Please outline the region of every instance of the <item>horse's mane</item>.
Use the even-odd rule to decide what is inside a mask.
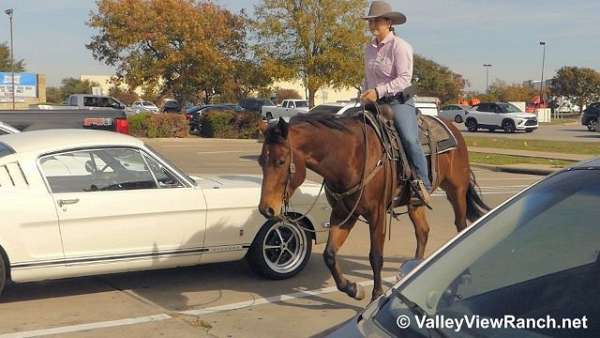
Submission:
[[[352,130],[347,126],[347,122],[355,120],[355,117],[351,116],[339,116],[334,114],[328,113],[309,113],[307,114],[299,114],[292,117],[290,121],[290,125],[293,125],[301,123],[306,123],[310,124],[314,126],[324,126],[336,130],[344,132],[349,132]]]

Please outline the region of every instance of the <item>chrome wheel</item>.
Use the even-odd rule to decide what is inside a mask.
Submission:
[[[264,261],[270,269],[276,272],[285,274],[293,271],[299,267],[303,262],[306,256],[308,250],[306,234],[301,228],[295,225],[283,223],[277,223],[268,229],[262,245]]]

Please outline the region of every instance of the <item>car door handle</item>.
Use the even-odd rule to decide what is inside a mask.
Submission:
[[[59,207],[62,207],[66,205],[71,205],[76,204],[81,200],[76,198],[77,199],[62,199],[58,200],[58,203]]]

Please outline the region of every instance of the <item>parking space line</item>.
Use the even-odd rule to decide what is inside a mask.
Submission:
[[[149,316],[130,318],[118,320],[98,322],[58,327],[52,328],[18,332],[12,333],[0,334],[0,338],[23,338],[70,333],[97,329],[117,327],[138,324],[159,321],[170,319],[173,318],[166,314],[158,314]]]
[[[317,296],[319,295],[337,292],[340,291],[334,286],[315,290],[300,291],[294,293],[262,298],[258,298],[248,301],[241,302],[212,307],[179,312],[180,314],[189,315],[204,315],[227,311],[235,310],[254,306],[277,303],[297,299]],[[392,276],[381,279],[385,282],[396,282],[396,276]],[[362,286],[369,286],[373,285],[373,280],[356,283]]]

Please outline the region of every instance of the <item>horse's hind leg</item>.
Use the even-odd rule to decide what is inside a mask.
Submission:
[[[415,256],[416,259],[422,259],[424,256],[426,246],[428,239],[429,229],[429,225],[426,218],[425,206],[409,206],[409,216],[414,226],[415,233],[417,241]]]
[[[445,190],[447,198],[450,202],[453,208],[455,216],[455,225],[458,232],[460,232],[467,227],[467,195],[468,181],[464,187],[460,185],[449,183],[445,183],[442,188]]]
[[[323,256],[325,263],[330,271],[336,283],[337,288],[341,291],[356,299],[360,300],[365,297],[364,289],[358,284],[348,281],[344,276],[339,264],[336,259],[337,253],[347,238],[352,228],[358,219],[353,217],[344,224],[338,225],[343,219],[335,222],[333,215],[332,217],[328,240]]]

